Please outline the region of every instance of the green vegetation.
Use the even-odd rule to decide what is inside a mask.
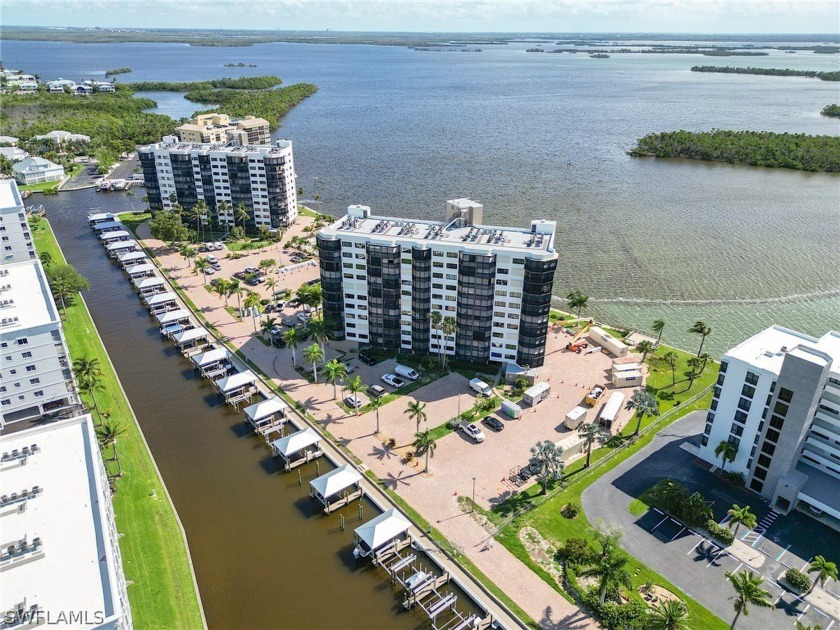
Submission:
[[[840,105],[836,104],[828,105],[821,110],[821,114],[825,116],[832,117],[836,117],[840,118]]]
[[[132,72],[132,68],[128,67],[122,67],[114,69],[106,70],[105,76],[111,76],[130,73]]]
[[[635,157],[681,158],[768,167],[784,168],[814,172],[819,171],[840,172],[840,137],[766,132],[718,130],[707,132],[691,132],[682,130],[674,132],[654,133],[637,140],[637,146],[628,153]]]
[[[90,136],[91,142],[72,147],[71,153],[94,155],[103,163],[113,163],[121,152],[133,151],[138,145],[159,141],[162,136],[172,134],[177,123],[168,116],[143,112],[157,106],[152,99],[134,97],[134,91],[187,91],[186,98],[196,103],[217,105],[233,117],[253,115],[266,118],[274,129],[278,119],[301,101],[317,91],[317,86],[305,83],[274,89],[282,80],[277,76],[258,77],[226,78],[200,82],[147,82],[118,84],[114,93],[98,93],[82,98],[67,94],[51,94],[43,90],[27,95],[6,94],[0,95],[0,126],[2,133],[19,137],[24,141],[57,129],[61,129]],[[24,147],[32,153],[41,154],[52,146],[36,151]]]
[[[797,76],[813,78],[817,78],[824,81],[840,81],[840,71],[819,71],[767,68],[743,67],[719,66],[693,66],[690,71],[695,72],[718,73],[759,75],[778,76]]]
[[[87,393],[87,398],[95,403],[112,428],[122,427],[126,431],[119,436],[122,475],[116,482],[117,491],[113,498],[125,575],[130,584],[128,594],[135,626],[139,628],[163,628],[192,630],[204,626],[185,543],[175,513],[109,358],[96,332],[95,326],[85,304],[79,301],[67,308],[67,317],[63,324],[71,357],[97,361],[101,376],[101,389]],[[48,253],[52,264],[63,264],[64,258],[47,222],[42,220],[33,231],[36,247],[41,254]]]
[[[785,579],[791,587],[800,591],[806,591],[810,589],[812,585],[811,579],[805,574],[795,568],[790,568],[785,573]]]

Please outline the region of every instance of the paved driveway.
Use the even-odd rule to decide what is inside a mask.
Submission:
[[[687,444],[698,444],[705,420],[705,412],[694,412],[660,432],[649,445],[592,484],[582,495],[582,506],[591,522],[597,518],[620,524],[625,531],[624,548],[727,622],[733,618],[733,592],[725,577],[725,571],[752,570],[726,549],[707,539],[655,509],[650,510],[641,516],[634,516],[627,509],[631,501],[662,478],[669,477],[686,484],[692,491],[698,490],[712,501],[716,519],[721,522],[732,503],[749,504],[761,522],[770,509],[757,495],[726,483],[697,464],[693,455],[682,447]],[[792,627],[797,620],[827,628],[833,619],[780,586],[775,579],[789,567],[803,568],[805,561],[793,553],[794,548],[808,558],[814,553],[827,553],[840,547],[840,538],[819,523],[803,523],[807,537],[795,535],[796,523],[808,517],[794,513],[777,519],[763,538],[746,538],[752,548],[761,550],[764,555],[758,571],[765,579],[765,586],[776,605],[775,609],[751,609],[751,614],[738,620],[738,628],[761,630]],[[785,532],[795,544],[787,542],[776,533]],[[813,532],[813,526],[820,526],[821,532]],[[750,533],[742,530],[741,539]]]

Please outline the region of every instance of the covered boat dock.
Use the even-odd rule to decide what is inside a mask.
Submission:
[[[94,227],[104,222],[113,222],[116,217],[116,215],[112,213],[104,212],[92,212],[88,214],[89,226]]]
[[[118,261],[124,269],[140,263],[145,263],[147,259],[147,254],[143,251],[134,251],[125,253],[118,256]]]
[[[249,370],[235,373],[215,381],[214,385],[220,395],[222,395],[227,403],[238,409],[240,403],[251,398],[257,391],[255,384],[257,378],[255,374]]]
[[[110,258],[117,258],[120,254],[136,250],[140,247],[137,242],[133,240],[124,240],[107,244],[105,248]]]
[[[274,441],[270,444],[273,455],[278,456],[283,460],[285,470],[289,471],[293,468],[302,465],[323,455],[323,451],[320,445],[321,437],[311,426]]]
[[[166,292],[166,287],[164,281],[158,277],[155,276],[149,277],[138,278],[133,281],[134,287],[142,297],[153,295],[159,293]]]
[[[348,463],[317,478],[310,482],[310,496],[320,501],[324,506],[324,512],[328,514],[334,510],[348,504],[352,501],[363,496],[363,489],[361,483],[362,475],[352,464]]]
[[[230,352],[224,348],[215,348],[192,356],[191,360],[204,378],[216,380],[226,375],[232,368],[230,361]]]
[[[210,337],[210,333],[202,327],[196,327],[173,334],[172,338],[183,354],[188,355],[190,350],[196,351],[200,345],[208,343]]]
[[[256,432],[264,436],[281,428],[287,420],[286,414],[288,406],[283,400],[276,396],[273,396],[248,407],[244,409],[245,416]]]
[[[152,277],[155,276],[155,266],[152,264],[143,262],[145,263],[136,264],[125,268],[124,271],[132,280],[140,278]]]
[[[380,561],[386,553],[389,555],[409,545],[411,541],[409,536],[404,536],[411,526],[410,521],[400,512],[396,508],[392,508],[355,529],[355,545],[353,554],[356,559],[373,555],[375,560]]]
[[[100,240],[104,243],[108,243],[118,241],[125,241],[131,239],[131,234],[127,231],[119,229],[121,230],[114,230],[102,232],[99,236]]]
[[[161,327],[165,327],[169,325],[178,323],[181,324],[188,324],[190,321],[190,313],[185,309],[176,309],[157,315],[156,317]]]
[[[99,222],[92,226],[95,232],[99,234],[106,232],[114,231],[119,230],[123,230],[124,226],[121,222],[113,220],[104,220]]]

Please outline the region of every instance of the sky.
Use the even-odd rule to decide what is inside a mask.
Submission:
[[[684,33],[840,33],[840,2],[836,0],[363,0],[0,0],[0,25],[174,28],[218,28],[300,30],[434,32],[659,32]]]

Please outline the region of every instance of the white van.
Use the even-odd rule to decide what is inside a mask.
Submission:
[[[477,378],[472,378],[469,383],[471,389],[478,393],[486,396],[490,396],[492,394],[492,390],[489,385],[485,382]]]
[[[413,369],[404,365],[396,364],[393,371],[398,375],[413,381],[419,380],[419,374]]]
[[[206,260],[211,264],[218,264],[218,260],[214,255],[210,254],[206,255]]]

